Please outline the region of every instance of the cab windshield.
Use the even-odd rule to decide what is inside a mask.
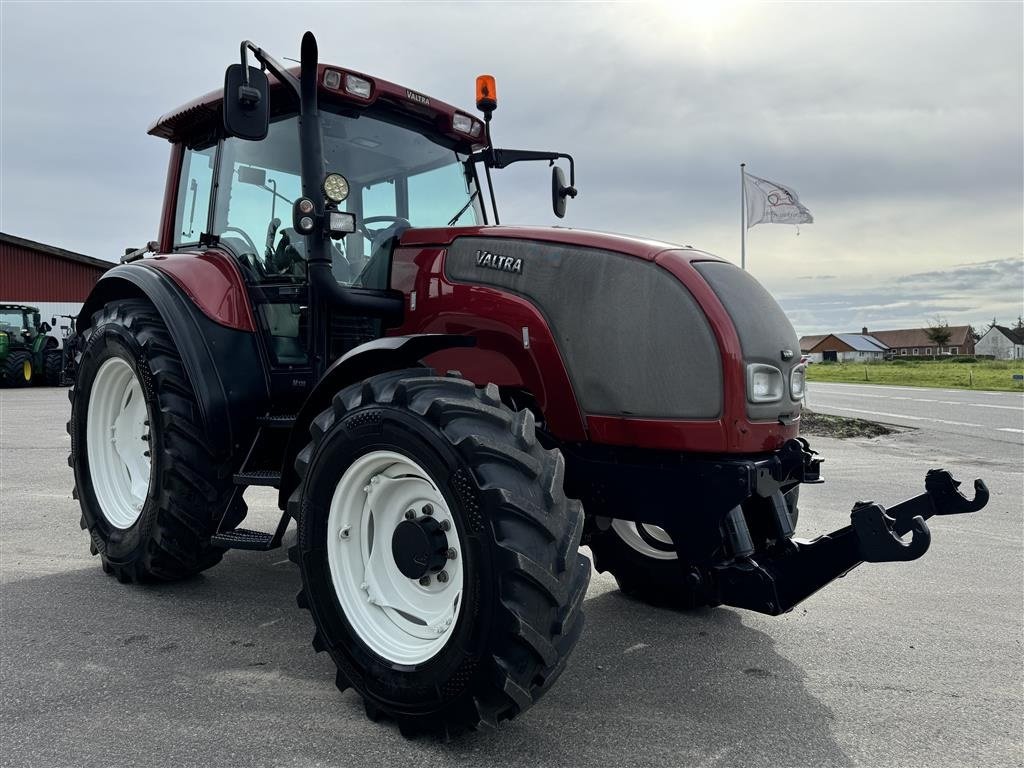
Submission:
[[[440,137],[429,136],[378,117],[362,114],[348,116],[324,111],[322,121],[325,172],[341,173],[349,182],[349,196],[338,208],[356,214],[357,231],[333,243],[334,274],[341,284],[386,289],[391,249],[396,237],[409,227],[438,227],[479,224],[481,213],[474,177],[467,175],[466,155]],[[292,204],[301,194],[300,157],[296,116],[274,122],[265,141],[253,142],[230,138],[222,143],[212,231],[233,250],[253,278],[261,282],[302,281],[305,277],[305,238],[296,235],[291,225]],[[213,173],[207,158],[195,157],[197,172]],[[201,177],[192,185],[183,173],[182,186],[202,186]]]
[[[20,334],[27,329],[30,333],[34,330],[37,324],[31,314],[22,310],[4,309],[0,309],[0,330],[12,334]]]

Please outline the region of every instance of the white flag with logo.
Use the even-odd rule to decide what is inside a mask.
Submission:
[[[765,223],[795,224],[813,223],[813,217],[809,210],[801,204],[795,191],[781,184],[763,179],[748,173],[744,173],[744,182],[747,218],[746,224],[748,229],[756,224]]]

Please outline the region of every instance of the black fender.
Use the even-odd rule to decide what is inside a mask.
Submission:
[[[471,347],[477,344],[473,336],[450,334],[418,334],[404,336],[384,337],[355,347],[330,366],[305,400],[292,425],[282,463],[279,502],[282,509],[286,509],[289,496],[298,484],[298,477],[293,466],[297,455],[310,441],[309,427],[315,417],[328,407],[337,393],[349,385],[384,372],[415,366],[425,357],[440,350],[458,347]]]
[[[91,292],[78,317],[77,331],[80,336],[91,324],[92,315],[108,302],[126,298],[146,298],[152,303],[169,329],[197,398],[208,445],[234,467],[238,465],[256,432],[255,415],[265,413],[269,396],[266,372],[261,360],[255,333],[226,327],[208,318],[168,276],[142,262],[116,266],[104,274]]]

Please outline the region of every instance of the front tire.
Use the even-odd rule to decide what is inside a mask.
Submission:
[[[206,445],[199,405],[174,343],[162,319],[149,302],[135,299],[111,302],[94,315],[86,335],[76,384],[69,394],[73,411],[67,428],[73,442],[68,464],[74,469],[75,491],[82,513],[80,526],[90,532],[92,553],[101,555],[103,569],[123,582],[182,579],[210,567],[220,560],[224,551],[209,543],[233,491],[230,475]]]
[[[532,413],[511,411],[501,403],[493,386],[481,390],[465,380],[437,377],[428,369],[411,369],[377,376],[342,391],[311,426],[312,440],[295,462],[301,481],[288,506],[298,521],[297,543],[289,555],[300,565],[303,587],[297,602],[311,611],[316,629],[314,648],[328,651],[337,666],[337,687],[357,689],[372,720],[383,714],[396,720],[403,734],[451,734],[512,718],[532,705],[558,678],[583,628],[582,604],[590,574],[589,560],[578,552],[583,523],[581,505],[563,494],[564,463],[559,451],[545,451],[536,440]],[[406,550],[405,540],[425,543]]]
[[[35,372],[32,365],[30,353],[26,351],[18,350],[9,353],[4,362],[2,373],[4,382],[6,386],[14,388],[26,387],[31,385]]]

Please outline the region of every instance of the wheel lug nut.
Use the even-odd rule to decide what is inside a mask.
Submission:
[[[446,555],[448,559],[453,560],[457,558],[457,550],[453,547],[447,549]]]
[[[429,576],[424,576],[419,579],[419,585],[426,587],[431,584],[431,580]],[[440,576],[439,579],[440,581]]]
[[[423,514],[429,516],[433,515],[434,510],[431,504],[426,504],[423,508]]]
[[[408,520],[413,520],[415,517],[415,511],[410,509],[405,512],[405,519]]]
[[[442,583],[446,583],[449,579],[448,574],[444,571],[440,571],[437,575],[437,580]]]
[[[346,526],[340,530],[340,539],[348,539],[350,535],[350,527]]]
[[[444,520],[440,522],[440,527],[442,531],[447,532],[451,529],[451,524],[449,520]]]

